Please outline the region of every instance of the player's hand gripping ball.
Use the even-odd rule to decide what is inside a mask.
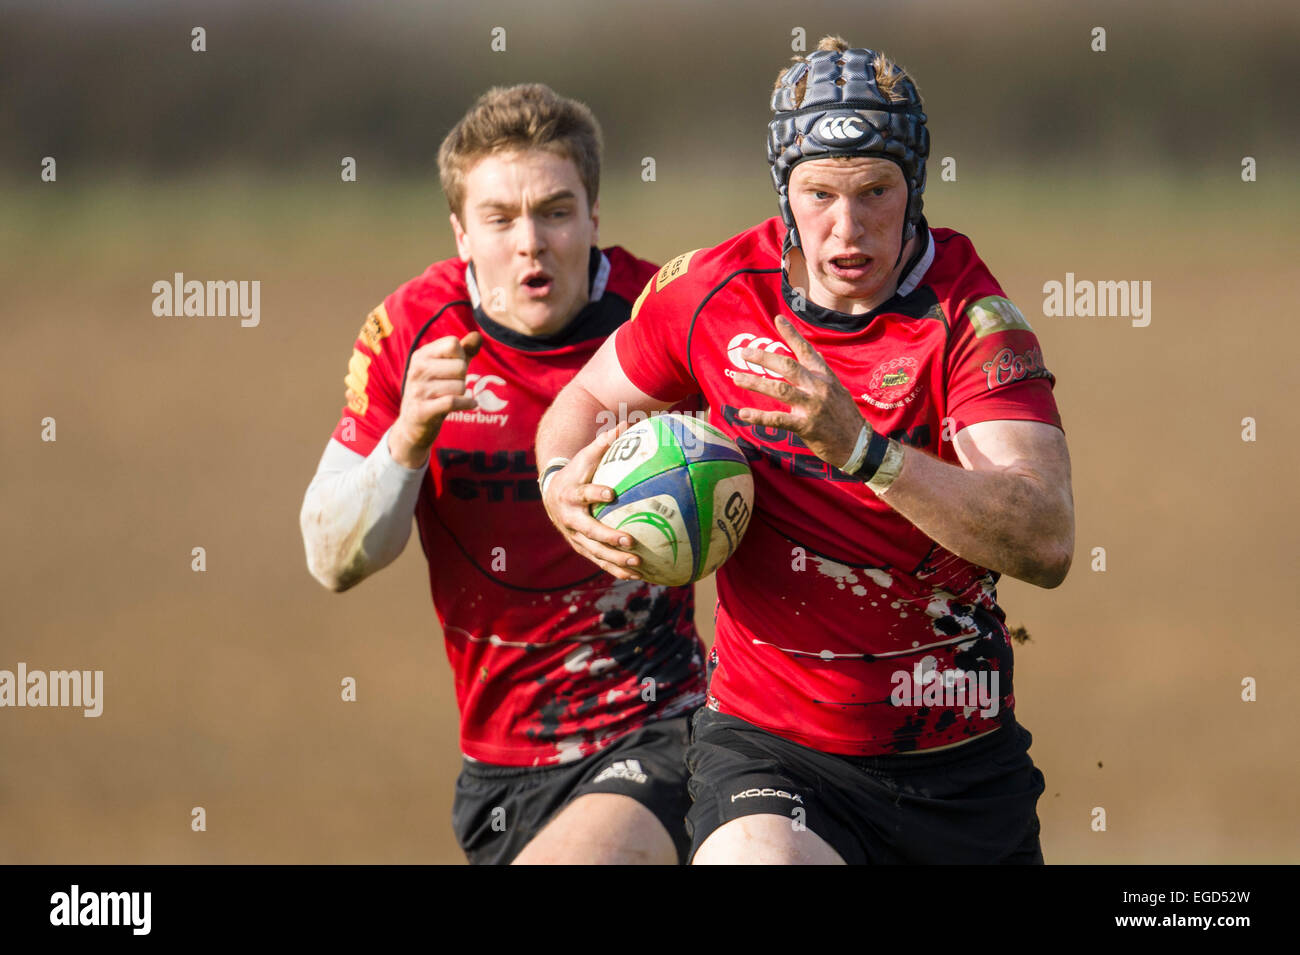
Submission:
[[[629,535],[635,543],[631,549],[642,561],[636,569],[641,578],[656,584],[681,586],[709,575],[736,550],[748,526],[753,504],[753,478],[746,458],[734,442],[713,426],[683,414],[656,415],[627,429],[606,451],[590,483],[612,487],[616,495],[613,503],[592,505],[592,514],[598,520]]]

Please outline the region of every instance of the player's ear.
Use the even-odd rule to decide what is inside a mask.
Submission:
[[[460,222],[455,212],[450,214],[449,219],[457,247],[458,254],[462,261],[468,263],[471,261],[470,246],[467,235]]]
[[[599,247],[599,198],[593,204],[591,210],[591,216],[593,229],[592,232],[592,245]]]

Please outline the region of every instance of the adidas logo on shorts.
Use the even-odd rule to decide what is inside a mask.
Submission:
[[[647,783],[648,777],[643,770],[638,760],[634,759],[616,761],[598,774],[592,782],[597,783],[610,779],[625,779],[642,784]]]

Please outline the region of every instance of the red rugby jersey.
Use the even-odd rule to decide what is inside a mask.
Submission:
[[[790,354],[774,325],[774,315],[785,315],[826,359],[873,428],[960,467],[950,437],[972,423],[1003,418],[1061,424],[1037,338],[962,234],[921,224],[919,234],[930,238],[905,269],[898,293],[869,314],[853,316],[798,302],[781,269],[784,226],[775,217],[713,248],[692,252],[669,263],[648,283],[615,340],[621,366],[634,385],[663,401],[702,391],[711,409],[711,421],[740,444],[755,471],[755,509],[746,538],[718,574],[717,634],[710,662],[709,706],[816,749],[841,754],[872,755],[942,746],[994,728],[1013,711],[1012,648],[995,587],[1000,575],[956,556],[938,545],[857,480],[822,461],[796,436],[781,429],[745,424],[736,413],[743,407],[784,410],[786,405],[733,383],[736,370],[764,373],[739,357],[746,345]],[[986,680],[987,704],[971,708],[953,694],[924,696],[958,677],[967,692]]]
[[[533,446],[539,419],[561,389],[630,313],[630,303],[656,267],[616,247],[591,251],[592,302],[558,335],[530,338],[494,322],[479,309],[465,264],[456,259],[439,262],[392,293],[367,317],[355,343],[346,380],[348,402],[332,437],[362,455],[368,454],[398,416],[406,371],[412,351],[443,336],[483,332],[483,347],[470,362],[466,388],[478,398],[477,410],[450,414],[439,431],[415,510],[436,610],[444,631],[461,713],[461,751],[476,759],[502,765],[539,765],[579,759],[647,722],[682,714],[704,702],[704,654],[694,626],[693,590],[614,579],[574,552],[551,524],[540,499]]]

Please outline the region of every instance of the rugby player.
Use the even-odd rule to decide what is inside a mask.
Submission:
[[[436,263],[386,297],[364,320],[347,366],[345,406],[303,502],[301,522],[310,573],[330,590],[343,591],[396,560],[416,518],[457,692],[463,760],[453,807],[454,832],[470,862],[677,863],[685,851],[687,715],[704,701],[704,651],[694,628],[692,590],[611,578],[573,553],[553,531],[543,508],[532,444],[541,414],[559,391],[630,313],[632,300],[656,267],[617,247],[597,248],[600,131],[588,107],[534,84],[492,90],[481,97],[445,138],[437,159],[459,257]]]
[[[746,538],[717,575],[718,603],[707,706],[694,717],[690,751],[694,863],[1042,862],[1036,804],[1045,782],[1027,753],[1032,737],[1014,719],[1011,640],[995,587],[1003,573],[1049,589],[1063,582],[1072,560],[1074,526],[1069,457],[1048,371],[1034,332],[961,232],[929,226],[921,211],[929,140],[920,96],[908,74],[877,53],[831,37],[780,74],[773,94],[768,153],[782,213],[712,248],[685,253],[648,282],[627,322],[563,391],[541,423],[538,460],[571,458],[545,487],[544,504],[573,547],[620,579],[637,579],[637,558],[584,510],[609,490],[590,483],[588,444],[595,415],[620,404],[648,412],[702,391],[717,425],[743,448],[755,474],[755,509]]]

